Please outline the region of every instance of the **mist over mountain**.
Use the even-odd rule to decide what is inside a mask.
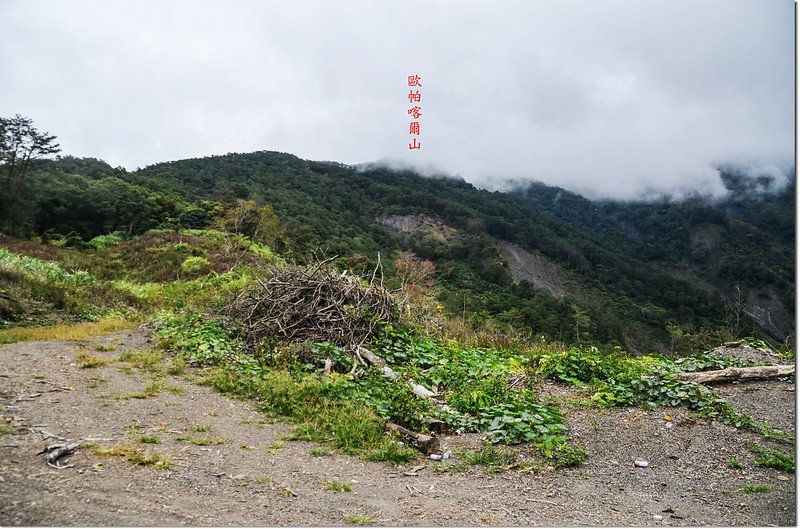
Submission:
[[[297,5],[283,2],[241,1],[229,6],[207,1],[173,1],[154,8],[140,2],[59,2],[0,2],[0,70],[14,74],[3,76],[0,115],[26,114],[46,129],[56,131],[66,153],[98,157],[131,170],[163,161],[268,148],[308,158],[353,164],[383,159],[422,172],[457,174],[478,187],[506,190],[505,181],[541,181],[596,199],[636,199],[646,196],[725,195],[718,167],[729,162],[763,168],[793,166],[794,50],[793,3],[783,0],[677,0],[669,2],[622,0],[579,2],[503,0],[499,4],[464,0],[455,10],[450,3],[412,0],[397,5],[359,0],[343,3],[309,0]],[[422,76],[421,150],[410,151],[407,75]]]
[[[633,351],[672,351],[688,336],[712,342],[714,337],[756,335],[780,344],[794,335],[794,184],[794,173],[753,173],[744,168],[728,167],[722,172],[727,194],[632,201],[592,201],[576,193],[540,183],[520,185],[508,192],[480,189],[462,179],[434,172],[424,176],[410,170],[394,170],[383,164],[352,165],[304,160],[290,154],[265,151],[164,162],[131,172],[96,159],[67,157],[45,163],[36,171],[15,214],[15,235],[36,235],[80,246],[97,236],[117,231],[129,237],[154,229],[207,229],[244,200],[274,211],[274,227],[266,243],[288,258],[304,263],[319,254],[338,256],[342,266],[369,269],[381,253],[387,261],[405,250],[436,265],[436,296],[446,313],[463,316],[471,325],[507,327],[569,342],[585,340],[619,344]]]

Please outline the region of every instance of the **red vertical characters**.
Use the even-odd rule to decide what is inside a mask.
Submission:
[[[408,94],[408,101],[413,104],[422,102],[422,92],[418,89],[414,91],[414,87],[422,87],[420,75],[408,75],[408,86],[411,87]],[[422,108],[418,105],[414,105],[406,112],[414,119],[409,124],[409,134],[413,136],[420,136],[421,132],[421,128],[419,119],[422,115]],[[412,141],[408,147],[411,150],[417,150],[421,149],[421,144],[416,137],[412,137]]]

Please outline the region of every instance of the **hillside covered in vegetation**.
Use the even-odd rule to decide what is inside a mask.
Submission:
[[[483,191],[455,177],[424,178],[414,173],[375,166],[351,167],[336,163],[306,161],[285,153],[258,152],[169,162],[130,172],[95,159],[62,158],[43,162],[26,178],[24,191],[6,218],[6,233],[23,238],[34,236],[76,250],[95,249],[104,240],[123,240],[153,230],[217,229],[239,233],[297,263],[308,263],[314,255],[337,256],[340,266],[363,272],[375,266],[380,253],[387,278],[399,285],[408,270],[395,271],[394,262],[403,251],[431,264],[425,283],[445,313],[474,328],[576,344],[616,344],[635,352],[693,352],[737,336],[755,335],[778,346],[794,335],[794,177],[788,186],[773,191],[768,178],[759,182],[728,169],[724,179],[731,192],[728,198],[715,201],[701,197],[633,203],[593,202],[562,189],[535,184],[507,193]],[[111,260],[120,275],[135,278],[123,255]]]
[[[764,376],[784,382],[793,378],[794,343],[782,334],[780,315],[794,308],[784,289],[792,285],[791,225],[772,203],[791,200],[790,194],[755,194],[737,201],[598,205],[562,190],[534,185],[509,193],[489,192],[452,178],[429,178],[379,167],[354,168],[270,152],[171,162],[128,173],[93,159],[62,158],[35,166],[15,197],[4,197],[6,235],[0,235],[0,342],[9,352],[31,340],[55,340],[67,349],[87,338],[133,328],[124,339],[137,344],[115,356],[113,346],[80,347],[71,366],[78,370],[114,370],[150,381],[138,392],[117,394],[114,399],[157,399],[163,391],[184,391],[169,383],[199,384],[252,403],[266,420],[292,423],[285,440],[316,443],[345,455],[402,466],[429,456],[441,473],[462,472],[479,464],[489,472],[515,470],[531,474],[583,465],[593,455],[568,424],[574,410],[649,410],[664,416],[666,430],[680,409],[682,426],[699,421],[731,429],[732,443],[758,467],[793,473],[794,457],[783,449],[795,439],[786,426],[734,406],[702,377]],[[122,457],[138,465],[167,470],[174,463],[160,452],[125,441],[107,446],[90,446],[95,457]],[[176,437],[173,443],[216,444],[226,440],[189,434]],[[739,349],[732,356],[711,349],[734,338]],[[448,439],[465,439],[472,448],[443,449]],[[767,308],[772,328],[761,323],[758,307]],[[675,231],[660,237],[659,222]],[[101,377],[87,378],[91,390]],[[726,264],[740,258],[742,269]]]

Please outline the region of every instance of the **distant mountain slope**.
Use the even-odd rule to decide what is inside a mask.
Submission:
[[[795,289],[795,174],[786,175],[789,183],[780,189],[768,174],[754,178],[727,167],[722,173],[722,179],[730,193],[726,198],[718,200],[696,197],[681,201],[660,200],[653,202],[603,202],[595,204],[577,195],[540,184],[519,191],[538,206],[576,227],[613,241],[620,250],[627,249],[645,261],[651,263],[708,291],[734,309],[739,307],[752,318],[773,338],[780,341],[794,333]]]
[[[36,217],[35,230],[62,233],[72,225],[84,239],[117,228],[136,234],[153,227],[203,227],[223,207],[243,198],[271,205],[279,218],[283,233],[274,243],[281,254],[304,261],[317,249],[368,264],[381,252],[388,272],[392,271],[389,257],[406,248],[437,264],[438,299],[450,314],[464,315],[476,324],[489,322],[570,342],[589,340],[616,343],[635,351],[674,349],[676,336],[725,328],[739,335],[758,334],[780,342],[794,332],[794,195],[789,189],[771,195],[738,174],[729,180],[731,186],[739,185],[736,198],[716,203],[695,199],[683,202],[627,203],[595,203],[562,189],[536,184],[511,193],[489,192],[455,178],[425,178],[409,171],[397,171],[375,165],[355,168],[336,163],[307,161],[285,153],[259,152],[165,162],[133,172],[112,168],[98,160],[67,158],[49,164],[39,174],[31,207]],[[89,193],[78,207],[109,211],[92,222],[70,218],[76,193]],[[419,225],[402,232],[404,219],[417,219]]]

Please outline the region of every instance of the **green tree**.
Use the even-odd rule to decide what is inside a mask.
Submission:
[[[20,193],[31,163],[37,160],[59,152],[61,147],[55,142],[56,137],[47,133],[41,133],[34,127],[32,119],[17,115],[12,118],[0,118],[0,173],[2,177],[2,196],[0,202],[0,216],[3,222],[3,228],[8,232],[13,217],[13,213],[18,202]]]
[[[259,207],[254,200],[244,200],[238,199],[233,207],[226,209],[224,213],[214,220],[213,226],[221,230],[248,236],[254,241],[271,245],[275,245],[281,234],[280,222],[271,205],[267,205]]]

